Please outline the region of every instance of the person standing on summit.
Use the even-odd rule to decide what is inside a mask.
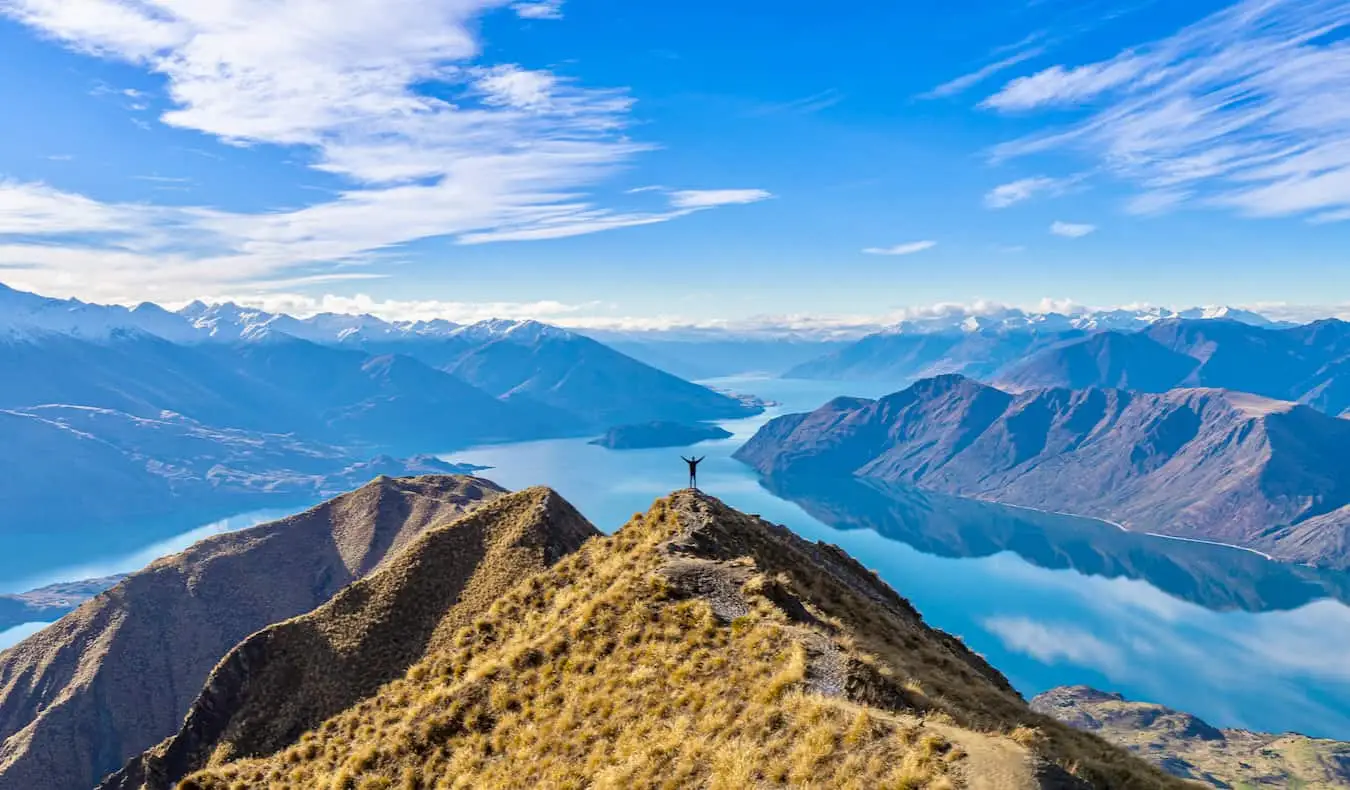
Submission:
[[[689,489],[698,490],[696,478],[697,468],[698,464],[703,461],[707,456],[695,458],[687,458],[680,456],[688,464],[689,470]]]

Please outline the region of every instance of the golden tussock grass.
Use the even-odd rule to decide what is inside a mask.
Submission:
[[[660,502],[611,537],[596,538],[556,565],[519,582],[483,613],[442,640],[401,677],[271,756],[215,764],[183,781],[186,790],[271,787],[346,790],[465,788],[673,788],[694,787],[943,788],[964,786],[981,771],[999,771],[1014,787],[1033,786],[1036,763],[1050,760],[1104,787],[1149,788],[1174,786],[1163,774],[1089,736],[1032,714],[998,674],[950,637],[928,628],[908,604],[846,556],[729,509],[707,496],[683,492]],[[1026,737],[1034,725],[1044,737]]]

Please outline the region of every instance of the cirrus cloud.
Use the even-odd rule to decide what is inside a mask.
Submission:
[[[980,105],[1001,112],[1078,108],[1077,119],[995,146],[992,157],[1000,160],[1055,151],[1074,151],[1098,161],[1103,170],[1139,187],[1143,194],[1126,207],[1133,213],[1160,213],[1189,203],[1231,209],[1248,216],[1302,216],[1315,221],[1350,220],[1350,110],[1342,97],[1350,94],[1350,5],[1338,0],[1242,0],[1162,39],[1123,51],[1108,59],[1075,66],[1057,65],[1009,82]]]
[[[899,256],[914,254],[936,247],[938,242],[930,240],[919,241],[900,244],[888,247],[871,247],[863,250],[864,254]]]

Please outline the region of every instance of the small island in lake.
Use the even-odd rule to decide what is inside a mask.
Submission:
[[[657,421],[648,423],[615,427],[611,429],[603,436],[589,443],[617,450],[689,446],[707,440],[729,438],[732,433],[714,425]]]

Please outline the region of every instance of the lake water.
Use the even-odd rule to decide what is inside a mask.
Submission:
[[[735,436],[699,445],[701,487],[739,509],[788,526],[806,538],[836,543],[873,569],[920,610],[929,623],[962,637],[1028,696],[1057,685],[1082,683],[1195,713],[1219,726],[1285,731],[1350,740],[1350,606],[1350,577],[1270,562],[1249,552],[1131,534],[1097,521],[1042,514],[909,490],[882,489],[855,480],[765,483],[730,455],[773,414],[809,410],[838,395],[876,397],[899,387],[755,379],[725,379],[706,383],[775,400],[782,404],[761,417],[723,423]],[[686,468],[678,457],[688,449],[613,452],[576,439],[487,447],[449,454],[446,459],[495,467],[481,474],[512,489],[545,484],[559,490],[599,527],[609,532],[686,482]],[[250,512],[222,519],[182,519],[180,523],[86,535],[32,533],[6,536],[7,551],[0,557],[0,593],[20,592],[44,585],[132,571],[207,536],[250,526],[302,510],[298,507]],[[30,622],[0,632],[0,650],[44,625]]]
[[[700,466],[700,487],[737,508],[788,526],[806,538],[836,543],[878,573],[921,611],[930,624],[960,636],[1029,696],[1055,686],[1081,683],[1192,712],[1218,726],[1302,733],[1350,740],[1350,606],[1350,578],[1271,562],[1249,552],[1125,533],[1099,521],[1057,516],[905,490],[885,490],[849,480],[820,484],[773,483],[773,491],[730,455],[772,414],[812,409],[835,395],[878,396],[893,387],[729,378],[709,383],[782,402],[766,416],[722,423],[735,436],[693,448],[708,459]],[[478,448],[443,456],[448,460],[492,466],[483,475],[513,489],[542,484],[556,488],[604,531],[612,531],[687,480],[680,449],[612,451],[575,439]]]
[[[214,535],[246,528],[281,518],[304,509],[300,507],[257,510],[221,518],[207,519],[182,518],[177,526],[170,521],[148,529],[143,527],[118,530],[101,528],[90,533],[36,529],[30,530],[7,530],[4,535],[5,551],[0,554],[0,594],[25,592],[55,583],[105,577],[139,570],[157,558],[179,552],[202,539]]]

